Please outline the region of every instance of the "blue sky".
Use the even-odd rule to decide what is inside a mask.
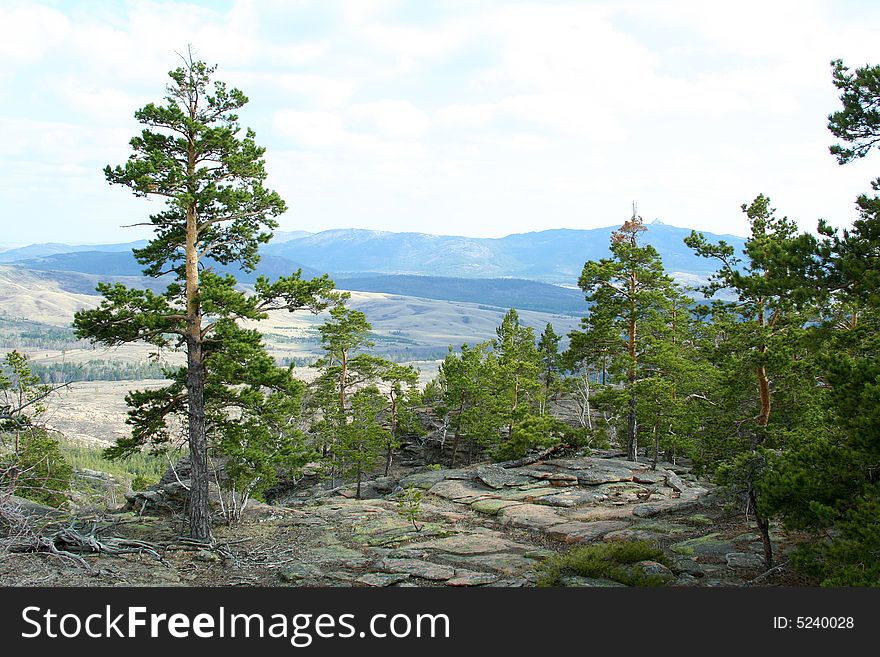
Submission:
[[[167,73],[190,42],[201,58],[219,65],[218,77],[243,89],[251,101],[240,116],[266,147],[270,183],[290,204],[281,229],[314,231],[344,227],[489,236],[561,227],[587,228],[623,222],[635,200],[644,219],[724,233],[746,233],[740,205],[765,192],[779,210],[810,230],[821,216],[842,227],[854,218],[853,200],[878,173],[874,157],[843,168],[828,153],[827,114],[837,108],[837,94],[830,82],[829,60],[839,57],[852,66],[880,63],[880,3],[804,1],[713,3],[693,1],[570,2],[338,0],[228,0],[224,2],[0,2],[0,244],[58,241],[82,243],[135,240],[147,234],[123,227],[162,207],[105,184],[101,167],[125,161],[128,140],[139,128],[132,116],[136,108],[162,97]]]

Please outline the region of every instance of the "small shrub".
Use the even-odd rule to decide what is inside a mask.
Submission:
[[[142,474],[136,474],[131,483],[132,490],[137,491],[142,491],[146,490],[159,482],[159,478]]]
[[[438,471],[442,469],[442,465],[435,463],[426,466],[429,471]]]
[[[669,579],[660,575],[646,573],[633,565],[642,561],[655,561],[667,565],[664,553],[654,545],[646,541],[620,541],[574,548],[564,553],[550,557],[539,568],[537,585],[542,587],[557,586],[565,575],[574,575],[592,578],[607,578],[631,586],[663,586]]]
[[[422,528],[418,523],[421,513],[421,505],[422,491],[414,486],[408,486],[401,495],[398,501],[398,513],[412,523],[415,531],[420,532]]]
[[[16,441],[9,451],[0,457],[0,489],[7,492],[48,506],[61,507],[67,499],[65,494],[70,488],[73,468],[60,451],[58,441],[44,430],[31,427],[19,432]]]

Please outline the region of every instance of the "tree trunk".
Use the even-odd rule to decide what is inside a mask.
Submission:
[[[188,511],[190,539],[201,541],[212,542],[211,532],[209,498],[209,483],[207,455],[207,445],[204,392],[205,373],[200,344],[190,341],[188,346],[187,375],[188,405],[188,439],[190,455],[190,476],[191,480],[188,501]]]
[[[770,570],[773,566],[773,553],[769,530],[769,520],[763,517],[758,508],[756,495],[754,489],[750,485],[749,494],[749,503],[754,513],[757,526],[762,540],[764,564],[765,570]]]
[[[362,469],[359,464],[357,471],[357,482],[356,495],[356,499],[360,500],[361,498]]]
[[[589,379],[589,370],[584,377],[585,385],[585,403],[586,425],[591,432],[593,429],[591,418],[591,412],[590,397],[591,391]]]
[[[630,385],[629,408],[627,416],[627,457],[629,461],[637,461],[637,425],[636,408],[637,402],[633,386],[634,377],[630,379]]]
[[[458,429],[456,429],[452,445],[452,451],[450,463],[450,468],[454,467],[456,455],[460,438],[460,434]]]
[[[632,461],[637,461],[637,401],[634,387],[636,376],[636,356],[637,352],[636,343],[636,324],[635,311],[633,307],[628,322],[628,338],[627,347],[629,359],[627,382],[629,394],[629,407],[627,419],[627,458]],[[630,288],[633,295],[635,288],[635,274],[631,278]]]
[[[345,410],[347,367],[347,351],[343,350],[342,352],[341,367],[341,371],[339,385],[339,396],[340,412],[344,414]]]
[[[451,469],[455,464],[455,460],[460,438],[460,427],[457,426],[454,437],[452,447],[452,452],[450,464]],[[458,420],[460,425],[460,420],[463,410],[465,403],[462,397],[458,411]],[[441,450],[441,456],[442,454],[442,448]]]
[[[192,540],[212,542],[208,489],[209,485],[204,391],[206,375],[202,350],[203,343],[199,286],[198,253],[197,247],[198,237],[197,213],[195,204],[191,202],[187,209],[185,262],[187,327],[186,332],[187,356],[188,434],[191,480],[188,503],[189,531]],[[189,151],[188,173],[194,176],[195,154],[191,139]]]
[[[385,462],[384,475],[386,478],[389,474],[390,468],[392,461],[393,457],[393,453],[392,444],[389,442],[387,446],[386,457]]]
[[[660,448],[659,441],[659,434],[657,424],[653,425],[654,451],[652,466],[652,470],[656,470],[659,458],[659,452]]]
[[[768,425],[771,411],[771,399],[769,381],[765,366],[762,365],[757,368],[757,374],[761,408],[758,420],[758,426],[765,427]]]

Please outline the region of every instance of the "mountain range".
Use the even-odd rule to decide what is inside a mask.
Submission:
[[[252,283],[259,274],[274,278],[301,269],[307,278],[328,272],[341,289],[388,293],[453,301],[463,301],[552,312],[575,313],[583,311],[583,293],[574,288],[585,261],[607,257],[612,227],[590,229],[558,229],[510,235],[500,238],[477,238],[408,232],[401,233],[355,229],[337,229],[314,233],[299,231],[281,232],[261,250],[262,257],[256,272],[231,271],[244,283]],[[130,250],[146,243],[139,242],[77,246],[57,243],[36,244],[0,251],[0,262],[50,274],[63,288],[83,294],[86,286],[101,278],[116,279],[141,276],[142,266],[134,260]],[[712,263],[695,255],[682,241],[691,231],[656,221],[648,225],[642,241],[653,245],[659,251],[667,271],[682,282],[703,281],[713,269]],[[745,238],[705,233],[711,241],[724,240],[741,251]],[[141,281],[153,288],[158,281]]]

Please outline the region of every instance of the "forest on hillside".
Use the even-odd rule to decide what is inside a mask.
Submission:
[[[113,346],[139,342],[186,351],[186,365],[162,373],[168,384],[128,394],[130,434],[105,452],[110,459],[186,449],[190,476],[187,505],[189,540],[213,546],[209,491],[211,463],[223,460],[224,520],[237,523],[250,500],[316,466],[331,482],[355,481],[357,499],[365,478],[389,472],[404,438],[426,432],[426,416],[451,444],[449,468],[480,455],[505,462],[560,448],[619,448],[628,461],[690,462],[698,473],[712,479],[751,519],[762,543],[764,569],[774,569],[772,522],[811,535],[791,557],[793,567],[826,585],[880,585],[880,401],[878,397],[880,196],[869,192],[857,198],[858,216],[844,232],[820,222],[816,233],[802,231],[762,194],[742,206],[752,231],[742,252],[693,232],[685,242],[716,271],[700,291],[682,289],[667,273],[656,249],[642,240],[645,226],[636,212],[612,234],[607,257],[585,262],[578,284],[590,308],[564,350],[552,324],[536,335],[511,308],[491,341],[451,348],[434,380],[421,389],[416,368],[376,354],[368,316],[350,307],[327,275],[306,280],[299,271],[275,280],[259,277],[251,294],[241,291],[234,277],[199,265],[205,259],[252,269],[286,205],[276,193],[264,187],[266,161],[250,130],[241,137],[235,112],[248,101],[241,92],[213,79],[214,68],[191,58],[172,73],[166,105],[148,104],[135,115],[147,128],[130,142],[134,153],[124,165],[105,169],[108,182],[167,200],[166,210],[151,216],[155,239],[133,252],[148,276],[176,276],[165,292],[101,283],[102,305],[76,313],[73,338]],[[39,427],[53,388],[51,378],[15,350],[7,354],[0,382],[0,416],[5,441],[0,480],[5,495],[18,494],[60,504],[71,474],[53,436]],[[829,118],[829,129],[840,142],[831,149],[842,165],[869,154],[880,136],[880,66],[851,70],[838,60],[831,68],[843,107]],[[316,376],[307,384],[267,353],[260,331],[243,328],[240,320],[258,321],[279,310],[330,314],[319,330],[322,356],[311,364]],[[72,338],[60,329],[37,339],[53,341]]]

